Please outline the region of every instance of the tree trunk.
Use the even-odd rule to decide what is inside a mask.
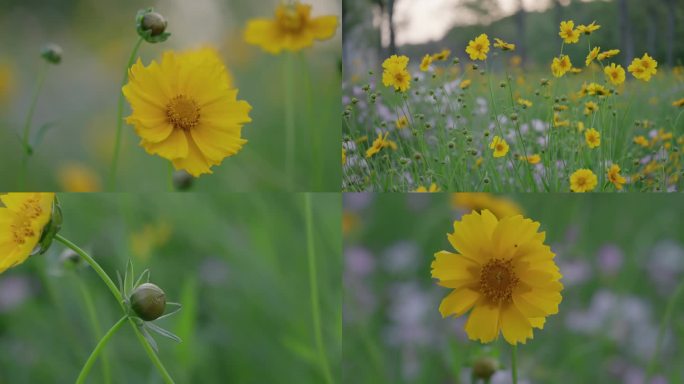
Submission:
[[[519,5],[517,13],[515,18],[518,36],[517,37],[518,51],[524,65],[526,60],[525,41],[525,11],[524,7],[523,0],[519,0],[518,3]]]
[[[625,54],[625,65],[629,65],[634,57],[634,50],[631,25],[629,15],[628,0],[617,0],[618,8],[619,22],[620,38],[622,50]]]
[[[674,64],[674,58],[673,53],[674,49],[675,15],[676,11],[675,0],[666,0],[667,10],[668,10],[667,29],[667,44],[666,59],[667,63],[671,68]]]
[[[394,10],[395,0],[387,0],[387,9],[389,28],[389,55],[396,54],[395,31],[394,18]]]

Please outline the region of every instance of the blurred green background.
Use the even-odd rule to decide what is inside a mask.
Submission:
[[[60,233],[89,252],[116,282],[116,271],[123,273],[127,260],[132,260],[137,274],[149,267],[152,281],[165,290],[168,301],[179,302],[184,306],[179,313],[158,323],[184,339],[181,344],[156,336],[161,359],[177,383],[324,383],[314,337],[307,255],[303,194],[253,194],[60,194],[65,224]],[[0,383],[72,383],[97,342],[84,302],[84,291],[93,298],[100,327],[105,332],[122,316],[110,293],[94,272],[88,268],[66,271],[58,261],[63,245],[55,242],[46,255],[29,258],[24,264],[0,274],[0,350]],[[339,377],[341,350],[341,197],[337,194],[313,194],[312,200],[319,297],[324,349],[334,377]],[[107,348],[114,383],[160,383],[161,379],[129,327],[125,326],[116,333]],[[90,374],[89,383],[103,383],[101,365],[97,362]]]
[[[202,176],[195,184],[194,191],[244,191],[260,190],[339,191],[340,94],[341,25],[333,39],[315,43],[313,47],[295,54],[296,132],[295,186],[291,187],[284,173],[285,142],[283,65],[286,55],[271,55],[245,43],[242,38],[247,20],[258,17],[272,18],[278,0],[251,2],[232,0],[163,1],[143,2],[129,0],[115,1],[87,0],[5,0],[0,3],[0,140],[0,190],[17,190],[22,149],[19,138],[42,61],[39,50],[48,42],[58,43],[64,50],[62,64],[48,68],[47,78],[34,115],[32,130],[34,134],[48,123],[50,127],[29,163],[29,190],[70,190],[85,186],[89,189],[102,189],[108,175],[113,149],[118,93],[126,62],[138,37],[135,30],[135,16],[139,9],[152,6],[167,18],[171,36],[167,42],[158,44],[143,44],[139,53],[144,63],[159,59],[164,50],[183,50],[208,45],[216,47],[233,76],[239,92],[238,97],[252,104],[252,122],[244,127],[243,136],[249,141],[240,153],[227,159],[209,175]],[[118,174],[118,191],[163,191],[167,190],[168,161],[148,154],[137,144],[139,140],[130,126],[125,126]],[[340,0],[311,0],[313,16],[341,15]]]
[[[563,299],[558,314],[547,318],[545,330],[535,330],[534,338],[518,348],[519,383],[642,383],[654,352],[657,336],[669,301],[684,278],[684,201],[676,196],[623,194],[596,195],[550,194],[520,194],[501,197],[516,202],[527,217],[539,222],[563,275]],[[510,383],[510,348],[502,339],[486,348],[468,339],[463,329],[466,317],[442,319],[438,311],[439,303],[451,290],[438,286],[430,276],[430,265],[437,250],[452,250],[445,233],[453,231],[453,221],[469,210],[453,205],[450,194],[347,194],[344,198],[344,319],[343,374],[345,382],[438,383],[470,383],[470,367],[476,357],[485,354],[497,356],[503,367],[492,379],[493,384]],[[680,383],[684,381],[684,369],[680,363],[684,345],[684,295],[680,295],[673,308],[671,320],[664,330],[664,340],[654,366],[653,380],[647,383]]]

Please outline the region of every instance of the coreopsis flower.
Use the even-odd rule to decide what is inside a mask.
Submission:
[[[618,49],[613,49],[606,51],[602,52],[597,56],[597,60],[602,61],[608,58],[610,58],[616,56],[621,51]]]
[[[676,107],[680,107],[684,106],[684,98],[680,98],[682,99],[677,100],[673,102],[672,101],[672,106]]]
[[[233,88],[230,76],[215,50],[208,48],[179,53],[172,51],[165,52],[160,62],[153,61],[146,68],[140,60],[129,70],[129,82],[123,88],[123,93],[131,105],[133,113],[127,119],[141,139],[140,144],[149,154],[155,154],[171,161],[177,170],[182,169],[196,177],[205,173],[212,173],[211,167],[220,164],[224,158],[237,154],[247,141],[241,138],[242,126],[251,121],[249,114],[251,107],[248,103],[237,99],[238,90]]]
[[[564,43],[569,44],[577,43],[579,41],[580,31],[574,28],[574,23],[571,19],[570,21],[562,21],[560,24],[560,29],[559,36],[563,39]]]
[[[600,51],[600,47],[594,47],[589,53],[586,58],[585,61],[585,66],[589,66],[598,56]]]
[[[616,63],[611,63],[611,65],[604,68],[604,72],[610,83],[616,86],[622,84],[625,80],[625,70],[619,65],[614,64]]]
[[[432,56],[428,54],[426,54],[423,58],[420,65],[420,70],[424,72],[428,71],[429,68],[432,63]]]
[[[408,118],[405,116],[401,116],[400,118],[396,120],[395,125],[397,129],[401,129],[405,128],[408,124]]]
[[[441,301],[439,309],[442,316],[460,316],[470,311],[464,330],[470,339],[486,343],[493,342],[501,333],[508,344],[524,343],[533,336],[533,328],[543,329],[546,317],[558,312],[563,286],[559,280],[563,277],[554,261],[555,255],[545,243],[545,232],[538,232],[540,224],[520,215],[499,219],[487,209],[481,213],[473,212],[454,222],[454,233],[446,235],[457,253],[446,251],[437,252],[431,266],[431,276],[439,280],[438,285],[454,290]]]
[[[599,84],[595,83],[591,82],[593,83],[588,84],[586,89],[588,94],[592,96],[605,96],[609,94],[608,89],[603,86]]]
[[[628,70],[635,78],[646,81],[650,81],[651,76],[657,74],[657,62],[651,57],[646,53],[642,57],[633,59],[632,63],[628,66]]]
[[[570,187],[573,192],[579,192],[579,193],[592,191],[596,186],[598,182],[596,175],[589,169],[579,169],[573,173],[570,177]]]
[[[552,62],[551,69],[554,77],[561,77],[572,68],[572,64],[568,55],[562,55],[562,56],[554,58]]]
[[[389,132],[387,132],[383,135],[379,132],[377,137],[374,141],[370,148],[366,151],[366,158],[369,158],[376,154],[380,152],[381,149],[386,148],[390,148],[394,150],[398,149],[396,143],[391,140],[387,139]]]
[[[433,193],[438,192],[441,190],[440,189],[435,183],[431,183],[431,185],[427,188],[424,186],[420,186],[413,192],[422,193]]]
[[[578,132],[582,133],[585,129],[584,123],[578,120],[576,124]]]
[[[393,55],[382,63],[383,73],[382,80],[384,85],[388,87],[394,87],[396,91],[406,92],[410,87],[411,76],[407,69],[409,58],[406,56],[401,56]]]
[[[466,49],[466,52],[469,56],[471,60],[486,60],[489,49],[490,43],[487,34],[482,34],[470,41]]]
[[[462,90],[468,89],[472,83],[473,82],[469,79],[462,80],[459,86]]]
[[[588,25],[580,25],[577,27],[577,31],[586,35],[589,35],[593,32],[601,28],[601,26],[596,24],[595,25],[595,21],[592,21],[592,23]]]
[[[607,176],[609,181],[614,184],[617,190],[622,190],[623,186],[626,182],[626,179],[620,175],[621,168],[616,164],[612,164],[607,171]]]
[[[509,43],[506,42],[498,38],[494,38],[495,42],[494,47],[502,49],[504,51],[511,51],[515,50],[515,44]]]
[[[541,162],[541,158],[539,154],[532,154],[534,155],[530,155],[522,157],[522,160],[527,161],[529,164],[534,165],[535,165]]]
[[[75,163],[68,163],[59,167],[57,174],[57,179],[63,190],[67,192],[96,192],[101,190],[101,185],[97,175],[93,170],[81,164]]]
[[[442,51],[431,56],[431,60],[434,61],[446,61],[450,55],[451,53],[451,51],[450,50],[445,48]]]
[[[569,120],[562,120],[559,112],[554,112],[553,123],[553,127],[562,127],[571,125]]]
[[[456,208],[461,208],[470,211],[475,211],[479,212],[486,209],[492,212],[497,218],[502,219],[506,217],[523,214],[522,209],[514,201],[504,197],[497,196],[493,194],[481,192],[473,192],[471,193],[453,193],[451,201],[452,205]]]
[[[590,128],[586,130],[584,134],[586,143],[591,150],[600,146],[600,134],[597,130],[593,128]]]
[[[497,135],[495,135],[490,145],[490,149],[493,149],[493,158],[499,158],[505,156],[509,150],[509,146],[505,140]]]
[[[584,113],[585,115],[589,115],[597,111],[599,108],[598,104],[592,101],[590,101],[585,103]]]
[[[571,67],[569,70],[570,73],[573,74],[578,74],[582,72],[582,69],[580,68],[575,67]]]
[[[639,136],[634,137],[633,142],[638,145],[642,147],[646,148],[650,146],[650,144],[649,140],[644,137],[643,135],[639,135]]]
[[[280,54],[283,50],[290,51],[299,51],[305,48],[312,46],[315,40],[323,41],[332,38],[336,33],[338,22],[337,17],[332,15],[316,17],[311,17],[311,5],[305,4],[296,1],[292,3],[282,3],[275,9],[275,15],[273,19],[258,18],[249,21],[244,34],[245,41],[250,44],[257,45],[267,52],[274,54]]]
[[[530,101],[526,99],[520,98],[518,98],[517,103],[521,105],[524,108],[528,108],[532,107],[533,103]]]
[[[52,218],[55,207],[55,193],[9,193],[0,196],[0,200],[4,206],[0,207],[0,273],[12,267],[22,263],[30,256],[34,254],[44,252],[61,224],[61,214],[57,213],[53,222]]]

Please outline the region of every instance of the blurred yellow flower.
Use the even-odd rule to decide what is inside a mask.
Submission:
[[[614,85],[618,85],[622,84],[625,80],[625,70],[619,65],[614,64],[616,63],[611,63],[611,65],[604,68],[604,72],[610,83]]]
[[[342,228],[343,236],[347,236],[351,231],[358,227],[360,220],[358,216],[354,213],[348,211],[344,211],[342,217]]]
[[[389,132],[385,132],[384,137],[380,132],[370,148],[366,152],[366,158],[369,158],[378,153],[381,149],[390,147],[393,151],[397,149],[397,145],[391,140],[387,139]]]
[[[513,51],[515,48],[515,44],[509,43],[506,42],[498,38],[494,38],[495,42],[493,46],[501,49],[504,51]]]
[[[554,112],[553,127],[562,127],[571,125],[569,120],[561,120],[561,118],[560,113],[556,112]]]
[[[595,24],[595,21],[592,21],[592,23],[588,25],[580,25],[577,27],[577,31],[586,35],[590,35],[593,32],[601,28],[601,26]]]
[[[470,41],[466,49],[466,53],[469,55],[471,60],[486,60],[489,49],[490,43],[487,34],[482,34]]]
[[[577,43],[579,39],[580,33],[577,29],[574,29],[574,23],[571,19],[570,21],[562,21],[560,24],[560,29],[559,36],[563,39],[564,43],[569,44]]]
[[[623,186],[626,182],[626,179],[620,175],[621,168],[616,164],[614,164],[608,169],[607,174],[608,180],[613,183],[617,190],[622,190]]]
[[[532,107],[533,103],[530,101],[526,99],[520,98],[518,98],[517,103],[523,106],[523,108],[528,108]]]
[[[473,192],[475,193],[453,193],[451,200],[452,206],[455,208],[465,209],[471,211],[481,211],[485,209],[491,211],[497,218],[502,219],[506,217],[522,214],[522,209],[513,201],[507,198],[487,193]]]
[[[594,96],[605,96],[609,94],[608,89],[603,86],[599,84],[591,82],[586,88],[589,95]]]
[[[432,62],[432,57],[428,54],[426,54],[423,58],[420,65],[420,70],[424,72],[428,71],[429,68]]]
[[[475,212],[463,216],[460,221],[454,221],[454,232],[446,236],[457,253],[442,251],[435,253],[435,259],[431,265],[431,276],[439,280],[438,285],[454,289],[440,304],[439,311],[443,317],[463,315],[472,309],[465,325],[465,330],[469,338],[484,343],[492,342],[502,333],[505,340],[510,344],[524,343],[533,336],[533,328],[543,329],[546,317],[558,312],[563,286],[559,280],[563,277],[554,261],[555,255],[545,243],[545,232],[538,232],[540,224],[520,215],[508,217],[500,220],[488,210],[483,210],[481,214]]]
[[[597,111],[599,108],[598,104],[592,101],[589,101],[585,103],[584,113],[585,115],[589,115]]]
[[[684,106],[684,98],[680,98],[682,99],[677,100],[673,102],[672,101],[672,106],[679,107],[680,107]]]
[[[555,77],[561,77],[568,71],[572,68],[572,64],[568,55],[563,55],[553,59],[551,67],[552,72]]]
[[[434,61],[443,61],[447,60],[451,53],[451,51],[450,50],[445,48],[442,51],[431,56],[431,60]]]
[[[599,54],[598,53],[597,59],[600,61],[602,61],[608,58],[610,58],[619,54],[620,50],[618,49],[610,49],[612,50],[605,51]]]
[[[657,74],[657,62],[646,53],[642,57],[633,59],[632,63],[628,66],[628,70],[635,78],[646,81],[650,81],[651,76]]]
[[[400,118],[396,120],[395,125],[397,129],[401,129],[405,128],[408,124],[408,118],[405,116],[401,116]]]
[[[9,64],[0,62],[0,102],[3,102],[9,98],[15,88],[14,74],[14,70]]]
[[[249,114],[251,107],[248,103],[237,99],[238,90],[232,88],[228,73],[215,50],[206,48],[182,53],[165,52],[160,63],[154,61],[146,68],[140,60],[129,70],[129,83],[123,87],[123,92],[134,111],[127,119],[128,123],[134,125],[136,132],[141,138],[140,145],[150,154],[156,154],[171,161],[176,169],[183,169],[195,177],[205,173],[212,173],[210,168],[221,163],[224,158],[237,154],[247,141],[241,138],[242,125],[251,121]]]
[[[303,4],[298,1],[291,3],[282,3],[275,9],[275,19],[258,18],[250,20],[247,25],[244,36],[247,43],[260,46],[265,51],[274,54],[280,54],[283,50],[290,51],[298,51],[313,45],[315,40],[326,40],[332,38],[336,33],[338,21],[337,17],[332,15],[317,17],[311,17],[311,5]]]
[[[58,169],[57,174],[58,181],[62,188],[66,192],[96,192],[101,190],[101,186],[100,181],[96,173],[86,166],[76,163],[68,163],[63,165]]]
[[[407,68],[410,59],[406,56],[401,56],[393,55],[385,60],[382,65],[383,69],[383,75],[382,79],[383,83],[386,87],[394,87],[396,91],[406,92],[410,87],[410,82],[411,78]]]
[[[134,256],[142,260],[148,260],[154,250],[166,244],[170,240],[172,231],[171,226],[165,222],[159,222],[157,223],[147,224],[141,229],[131,234],[130,239],[131,251]]]
[[[427,188],[424,186],[420,186],[413,192],[424,193],[430,192],[428,193],[440,192],[440,188],[434,183],[430,183],[432,184]]]
[[[54,193],[9,193],[0,196],[0,200],[4,206],[0,208],[0,273],[12,267],[22,263],[33,253],[41,238],[44,229],[51,220],[54,198]]]
[[[470,86],[472,82],[470,79],[465,79],[461,81],[460,86],[461,89],[464,90],[470,87]]]
[[[600,134],[597,130],[593,128],[590,128],[585,131],[585,140],[588,147],[592,149],[596,148],[600,146]]]
[[[343,148],[342,147],[341,158],[342,165],[343,167],[346,163],[346,150]]]
[[[534,155],[525,156],[521,159],[527,161],[528,163],[533,165],[537,164],[541,162],[541,158],[539,154],[532,154]]]
[[[598,47],[595,47],[590,51],[585,60],[585,66],[589,66],[593,61],[595,59],[596,59],[599,53],[600,49],[600,47],[596,46]]]
[[[645,148],[649,147],[650,144],[648,140],[643,135],[639,135],[639,136],[634,137],[633,142],[638,145]]]
[[[573,173],[570,177],[570,187],[573,192],[579,192],[579,193],[592,191],[596,186],[598,182],[596,175],[589,169],[579,169]]]
[[[495,135],[489,147],[493,150],[493,157],[497,158],[505,156],[509,150],[509,146],[505,140],[497,135]]]

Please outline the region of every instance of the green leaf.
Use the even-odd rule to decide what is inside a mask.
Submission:
[[[281,337],[281,343],[296,356],[302,360],[313,365],[319,364],[318,354],[307,344],[303,343],[296,339],[288,336]]]
[[[152,331],[153,331],[162,336],[170,339],[176,342],[180,343],[183,341],[178,336],[167,330],[156,325],[156,324],[149,322],[148,322],[144,325],[147,327]]]

